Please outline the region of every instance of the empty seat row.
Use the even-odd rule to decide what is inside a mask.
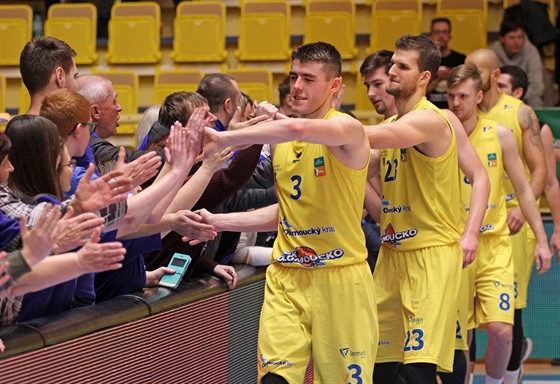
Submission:
[[[173,48],[171,57],[175,63],[222,62],[227,58],[225,29],[226,11],[224,2],[209,0],[182,1],[177,7],[174,22]],[[106,60],[110,64],[159,63],[161,58],[160,34],[161,18],[159,3],[151,1],[129,2],[115,2],[111,12]],[[241,3],[237,57],[241,61],[288,61],[290,56],[291,6],[288,0],[246,0]],[[358,53],[355,44],[355,27],[356,9],[353,0],[306,0],[305,6],[304,43],[321,40],[336,45],[344,59],[354,59]],[[96,28],[97,12],[94,5],[86,3],[64,3],[52,5],[49,9],[45,25],[45,33],[68,42],[78,53],[76,60],[78,64],[94,64],[97,58],[96,47]],[[370,51],[393,47],[395,39],[406,33],[420,34],[422,24],[422,0],[373,0],[371,7]],[[486,34],[487,2],[483,0],[437,0],[437,12],[439,16],[450,18],[454,29],[453,48],[463,52],[469,52],[476,48],[486,45]],[[0,6],[0,65],[17,65],[21,49],[31,37],[32,9],[26,5]]]

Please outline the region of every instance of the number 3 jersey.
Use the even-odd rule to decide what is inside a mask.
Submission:
[[[337,159],[327,146],[299,141],[278,144],[275,151],[273,162],[279,206],[278,215],[278,236],[274,244],[273,259],[284,266],[310,268],[349,265],[365,260],[367,256],[364,234],[361,228],[361,221],[364,201],[368,164],[363,169],[357,170],[349,168]],[[323,119],[327,119],[344,114],[331,109]]]
[[[458,156],[455,134],[445,114],[423,97],[412,110],[433,109],[445,118],[452,133],[452,139],[449,148],[442,156],[435,158],[426,156],[414,148],[394,148],[382,149],[380,155],[380,175],[382,183],[381,238],[384,246],[392,249],[405,251],[450,244],[459,240],[461,231],[462,209],[460,194]]]

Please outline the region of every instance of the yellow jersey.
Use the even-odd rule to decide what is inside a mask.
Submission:
[[[458,157],[455,134],[446,115],[424,97],[415,106],[412,110],[433,109],[445,118],[452,133],[452,139],[449,148],[442,156],[435,158],[426,156],[414,148],[401,148],[382,149],[380,156],[380,174],[382,185],[381,240],[384,246],[392,249],[405,251],[450,244],[459,241],[462,230],[460,226],[462,214],[460,191]]]
[[[328,146],[300,141],[294,141],[277,145],[273,160],[273,164],[278,202],[278,235],[273,248],[273,259],[284,266],[311,268],[348,265],[357,263],[366,259],[367,253],[361,222],[365,194],[368,164],[363,169],[357,170],[348,167],[335,157]],[[344,114],[331,109],[323,119],[327,119]]]
[[[502,94],[502,95],[498,102],[491,110],[486,113],[478,110],[479,117],[495,121],[499,124],[511,129],[514,134],[518,150],[523,163],[528,180],[530,180],[530,172],[525,159],[522,144],[522,130],[518,118],[518,111],[522,101],[506,94]],[[507,174],[505,180],[506,205],[508,210],[518,205],[519,204],[515,195],[515,192]]]
[[[504,197],[505,192],[504,183],[505,172],[504,168],[502,151],[498,136],[497,122],[479,118],[476,126],[469,136],[469,140],[475,149],[485,167],[489,177],[491,186],[490,194],[486,211],[480,231],[482,236],[491,235],[509,235],[509,229],[507,225],[507,218],[506,203]],[[461,197],[466,213],[469,209],[472,189],[471,184],[467,177],[461,171]]]

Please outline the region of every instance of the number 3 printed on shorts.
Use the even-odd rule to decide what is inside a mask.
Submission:
[[[417,351],[421,350],[424,346],[424,339],[423,341],[424,332],[420,329],[414,329],[411,331],[407,331],[407,336],[404,348],[404,351]]]
[[[362,373],[362,369],[360,365],[356,364],[352,364],[347,367],[347,368],[350,372],[350,378],[355,380],[354,381],[350,381],[346,384],[362,384],[363,382],[361,375]]]
[[[300,199],[302,194],[301,190],[301,186],[302,178],[300,175],[295,175],[290,178],[293,183],[294,183],[293,188],[294,192],[290,195],[291,198],[295,200],[299,200]]]

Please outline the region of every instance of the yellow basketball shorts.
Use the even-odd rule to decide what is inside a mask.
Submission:
[[[514,273],[514,268],[511,253],[511,245],[510,236],[480,236],[478,244],[478,248],[474,264],[475,275],[473,282],[476,296],[475,303],[475,317],[477,325],[483,327],[486,323],[499,322],[513,324],[515,304]]]
[[[463,255],[458,242],[450,245],[432,247],[409,251],[394,251],[382,246],[374,274],[379,317],[379,345],[377,363],[389,362],[418,363],[434,363],[443,371],[452,371],[457,319],[457,303],[460,284]]]
[[[373,279],[368,265],[366,261],[347,266],[310,269],[286,267],[274,263],[267,268],[264,300],[261,314],[258,341],[258,372],[259,382],[265,374],[271,372],[283,377],[290,383],[303,383],[307,366],[312,356],[314,361],[314,375],[315,383],[371,383],[378,341],[377,315]]]
[[[527,307],[527,298],[529,282],[533,268],[535,258],[534,255],[536,245],[536,241],[529,225],[525,223],[522,228],[517,234],[510,236],[511,241],[514,272],[515,298],[515,309],[521,309]]]
[[[474,269],[472,264],[462,269],[461,276],[461,281],[457,303],[457,319],[455,339],[455,350],[468,350],[469,348],[467,342],[467,334],[469,318],[469,311],[473,309],[474,305],[474,289],[471,289],[470,276]]]

